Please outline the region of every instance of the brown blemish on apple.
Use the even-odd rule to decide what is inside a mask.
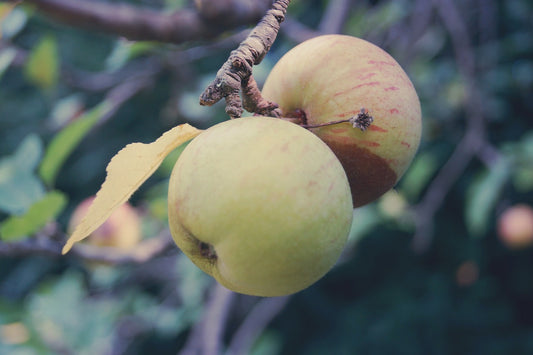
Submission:
[[[336,155],[346,172],[351,190],[354,207],[359,207],[371,202],[393,187],[397,179],[397,174],[392,170],[387,162],[382,158],[364,148],[358,147],[353,144],[348,144],[323,136],[323,140],[332,150]]]

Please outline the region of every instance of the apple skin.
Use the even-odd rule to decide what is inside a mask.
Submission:
[[[499,217],[497,227],[500,240],[508,247],[512,249],[519,249],[527,247],[533,244],[533,208],[524,204],[517,204],[505,210]]]
[[[141,228],[141,219],[137,210],[128,203],[124,203],[115,210],[111,216],[97,229],[87,238],[82,241],[95,246],[107,247],[111,247],[127,251],[135,247],[140,241],[142,237]],[[68,229],[71,233],[81,221],[87,213],[90,206],[95,197],[91,196],[82,201],[75,209],[71,216],[69,223]]]
[[[269,74],[262,91],[263,97],[278,104],[284,117],[303,118],[305,124],[314,125],[346,119],[357,115],[364,107],[375,120],[364,133],[347,122],[311,129],[317,135],[333,150],[343,165],[350,183],[354,206],[358,207],[372,202],[395,185],[409,166],[419,146],[421,134],[421,109],[417,94],[407,75],[392,57],[380,48],[364,40],[344,35],[324,35],[306,41],[293,48],[280,59]]]
[[[170,178],[168,198],[169,225],[174,240],[180,249],[200,268],[228,289],[245,294],[260,296],[277,296],[290,294],[306,288],[326,274],[334,265],[345,245],[352,221],[353,210],[348,182],[341,164],[328,146],[307,130],[289,122],[274,118],[262,117],[233,119],[216,125],[203,132],[186,147],[176,163]]]

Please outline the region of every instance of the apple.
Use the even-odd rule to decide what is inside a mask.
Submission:
[[[169,225],[174,240],[180,249],[200,268],[228,289],[245,294],[260,296],[279,296],[297,292],[313,284],[332,268],[345,245],[352,221],[353,210],[347,177],[339,161],[327,145],[306,129],[280,119],[265,117],[250,117],[226,121],[211,127],[199,135],[186,147],[174,166],[169,183],[168,201]]]
[[[508,247],[514,249],[524,248],[533,244],[533,208],[524,204],[519,204],[508,208],[499,216],[497,226],[499,236],[502,242]]]
[[[325,35],[310,39],[293,48],[278,61],[267,78],[262,91],[263,97],[278,104],[284,117],[291,118],[304,126],[323,126],[309,129],[322,139],[335,153],[343,165],[349,180],[354,206],[358,207],[370,203],[394,186],[409,166],[418,148],[421,135],[421,109],[417,94],[407,75],[392,57],[380,48],[364,40],[344,35]],[[350,122],[327,125],[323,124],[351,119],[364,121],[360,129],[354,128]]]
[[[142,237],[141,230],[141,219],[136,209],[126,202],[117,208],[109,218],[83,242],[96,246],[108,247],[112,247],[126,251],[130,250],[138,244]],[[90,206],[95,197],[91,196],[82,201],[75,209],[71,216],[69,223],[68,229],[71,233],[81,221],[87,213]]]

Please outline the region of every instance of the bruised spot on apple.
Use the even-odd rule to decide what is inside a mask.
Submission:
[[[185,149],[176,163],[170,178],[168,198],[169,225],[174,240],[178,246],[194,263],[224,286],[236,292],[260,296],[279,296],[297,292],[313,284],[332,268],[344,247],[351,225],[353,209],[348,181],[342,165],[328,146],[308,130],[283,120],[264,117],[251,117],[227,121],[211,127],[194,139]]]
[[[309,129],[330,146],[341,162],[348,176],[354,206],[358,207],[372,202],[395,185],[410,164],[418,148],[421,134],[421,112],[419,100],[411,81],[396,61],[382,49],[364,40],[344,35],[326,35],[313,38],[298,45],[283,56],[273,68],[264,85],[262,92],[263,98],[278,103],[284,117],[297,118],[302,124],[314,126],[357,115],[361,109],[369,110],[374,122],[364,132],[354,128],[347,122]]]
[[[330,136],[324,136],[324,141],[335,153],[343,166],[348,177],[351,177],[350,184],[351,191],[357,191],[357,195],[353,199],[358,201],[358,205],[363,205],[375,200],[376,191],[381,191],[384,186],[392,186],[396,183],[397,175],[384,160],[374,154],[368,149],[339,141],[335,139],[330,139]]]

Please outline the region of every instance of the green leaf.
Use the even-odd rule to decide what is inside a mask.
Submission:
[[[59,57],[58,53],[57,42],[54,37],[47,35],[33,48],[25,65],[25,73],[28,80],[39,87],[44,90],[48,90],[56,86],[59,74]]]
[[[431,178],[437,169],[438,167],[437,161],[433,153],[429,152],[422,152],[417,155],[410,167],[405,174],[400,183],[400,189],[409,200],[416,200]]]
[[[24,215],[20,216],[13,216],[4,221],[0,226],[0,238],[7,241],[17,240],[32,234],[36,232],[46,225],[50,221],[56,218],[58,214],[62,211],[66,204],[67,200],[64,194],[57,191],[53,191],[46,194],[43,198],[32,205]]]
[[[514,164],[515,164],[513,172],[514,172],[513,181],[515,188],[520,192],[524,193],[533,190],[533,130],[525,134],[520,141],[513,145],[514,149],[512,149],[513,155],[515,159]]]
[[[39,170],[39,174],[43,180],[48,186],[52,186],[56,178],[59,171],[66,160],[79,143],[99,120],[103,116],[111,110],[110,102],[104,101],[75,120],[58,133],[50,143],[47,148]]]
[[[478,237],[486,233],[491,213],[499,199],[500,194],[504,185],[509,179],[511,175],[511,165],[507,158],[501,158],[490,170],[481,174],[470,186],[467,192],[467,198],[465,204],[465,215],[466,225],[470,233],[474,236]]]
[[[118,315],[122,312],[124,307],[119,298],[101,297],[88,297],[83,275],[70,271],[55,280],[50,281],[37,291],[31,293],[25,303],[27,311],[23,320],[32,329],[32,335],[39,338],[46,344],[54,344],[55,349],[62,349],[64,353],[81,355],[88,354],[112,354],[113,341],[117,339],[115,332],[118,320]]]
[[[19,170],[25,172],[32,172],[36,168],[40,161],[42,155],[43,147],[41,139],[35,134],[31,134],[26,137],[18,148],[14,155],[14,161],[18,169]]]
[[[44,195],[45,191],[41,182],[34,174],[34,170],[38,164],[41,158],[43,148],[40,138],[35,135],[28,135],[22,142],[13,154],[0,160],[0,210],[10,214],[20,214],[25,212],[30,206]]]

